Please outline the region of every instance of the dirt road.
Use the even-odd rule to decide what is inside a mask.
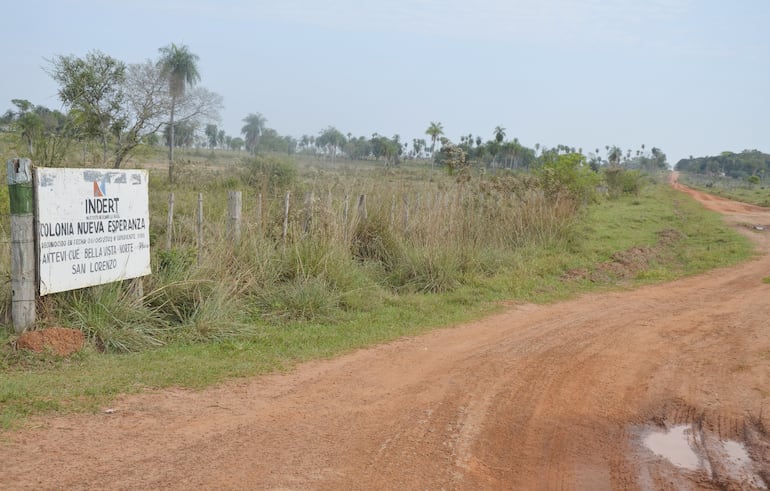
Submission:
[[[670,283],[617,293],[590,295],[550,306],[519,305],[493,317],[350,354],[334,360],[304,364],[292,373],[231,382],[202,392],[170,390],[118,399],[111,414],[65,416],[38,421],[39,428],[10,434],[10,442],[0,443],[0,488],[125,489],[685,489],[756,489],[770,482],[770,444],[763,426],[770,424],[770,285],[761,281],[770,275],[770,235],[754,226],[770,227],[770,211],[694,194],[756,240],[763,254],[746,264]]]

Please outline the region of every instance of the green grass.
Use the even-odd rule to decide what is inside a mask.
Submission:
[[[17,428],[29,416],[51,412],[94,411],[109,404],[117,394],[174,386],[199,389],[233,377],[245,377],[291,368],[301,361],[330,357],[375,344],[484,316],[501,308],[500,301],[512,299],[535,302],[550,302],[585,292],[668,280],[745,260],[753,253],[747,239],[726,228],[720,217],[699,207],[695,202],[665,186],[649,186],[640,195],[592,205],[574,226],[569,238],[546,246],[523,247],[510,255],[497,257],[493,251],[481,259],[494,274],[480,275],[443,294],[404,293],[396,295],[379,292],[377,300],[370,309],[323,311],[323,316],[287,319],[284,324],[272,323],[256,314],[249,314],[249,335],[205,343],[175,343],[138,353],[114,354],[100,353],[91,348],[68,359],[4,349],[0,351],[0,428]],[[565,280],[565,272],[576,269],[594,270],[618,253],[638,247],[654,248],[657,252],[648,267],[629,278],[606,277],[605,281]],[[661,242],[661,233],[676,237],[675,241]],[[11,338],[1,335],[0,344],[7,346]]]
[[[642,198],[626,197],[616,202],[608,202],[594,208],[588,224],[590,231],[584,231],[578,256],[583,261],[599,262],[608,258],[615,252],[637,246],[655,246],[660,240],[661,234],[670,231],[679,239],[668,247],[657,274],[669,273],[660,279],[671,279],[678,276],[699,273],[722,265],[733,264],[749,257],[752,249],[747,240],[724,225],[723,219],[719,214],[703,210],[699,204],[685,195],[677,192],[667,186],[647,187]]]

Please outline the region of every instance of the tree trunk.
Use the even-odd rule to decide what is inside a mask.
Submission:
[[[170,130],[169,153],[169,173],[168,177],[169,183],[173,183],[174,157],[175,134],[174,121],[175,103],[176,97],[172,95],[171,111],[170,118]]]

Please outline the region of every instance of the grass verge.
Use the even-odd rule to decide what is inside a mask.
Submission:
[[[770,188],[767,183],[755,184],[739,179],[727,177],[705,176],[700,174],[682,173],[679,179],[680,182],[692,188],[733,200],[765,207],[770,207]]]

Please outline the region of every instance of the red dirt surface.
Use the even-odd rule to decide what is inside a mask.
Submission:
[[[82,331],[76,329],[58,328],[49,328],[36,331],[29,331],[22,334],[16,342],[17,349],[24,349],[40,353],[49,350],[60,356],[68,356],[81,350],[84,345],[84,335]]]
[[[60,416],[35,420],[30,429],[6,434],[0,445],[0,486],[7,489],[704,489],[755,489],[770,478],[770,445],[765,433],[770,387],[770,286],[761,280],[770,275],[770,235],[744,225],[770,227],[770,211],[706,196],[680,187],[719,212],[755,240],[761,255],[744,264],[669,283],[616,293],[591,294],[555,305],[515,305],[500,315],[359,351],[332,360],[304,364],[290,373],[234,381],[203,391],[167,390],[120,398],[104,414]],[[706,467],[688,471],[645,447],[642,440],[651,430],[685,424],[702,444],[694,447]],[[714,441],[744,443],[751,460],[741,472],[714,451]]]

